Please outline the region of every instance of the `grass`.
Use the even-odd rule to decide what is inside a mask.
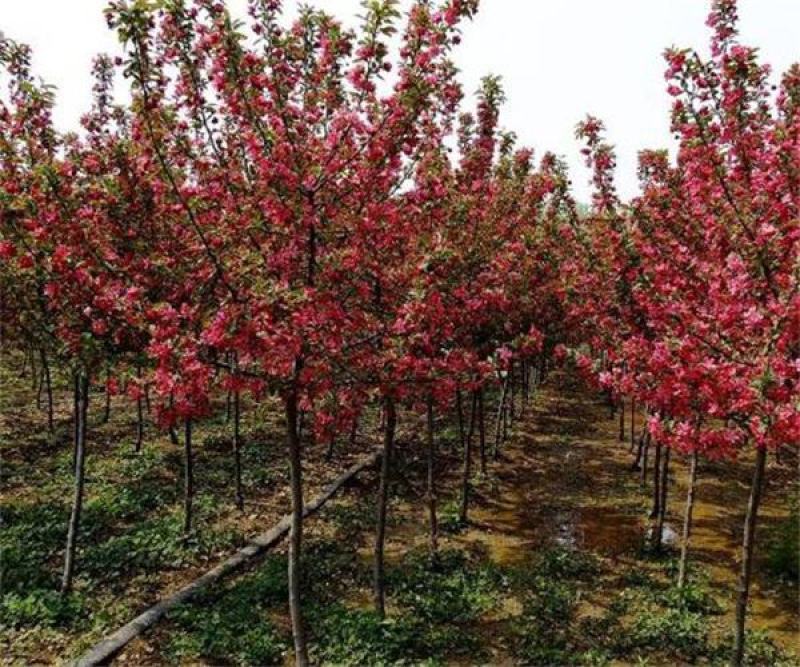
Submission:
[[[56,437],[46,435],[44,413],[35,407],[29,378],[21,378],[6,358],[0,365],[4,419],[0,426],[1,475],[6,493],[0,505],[2,528],[0,532],[0,604],[1,652],[23,661],[32,655],[73,656],[104,630],[124,621],[148,604],[168,580],[173,586],[187,568],[201,567],[244,542],[249,524],[239,522],[231,497],[233,466],[230,451],[231,426],[225,422],[224,411],[197,427],[195,465],[197,494],[195,498],[195,531],[188,541],[183,539],[182,489],[182,449],[170,443],[167,435],[148,423],[143,451],[133,453],[134,409],[123,399],[114,399],[109,423],[100,423],[104,400],[102,391],[93,393],[90,405],[85,497],[79,536],[74,592],[64,597],[58,593],[72,494],[71,408],[67,378],[56,374]],[[242,423],[245,494],[249,500],[269,495],[286,475],[278,449],[265,445],[280,438],[270,431],[274,421],[249,408]],[[265,527],[278,519],[268,514]],[[252,508],[253,518],[263,512]]]
[[[474,527],[460,525],[458,492],[447,493],[443,484],[440,508],[441,552],[433,560],[424,548],[393,555],[387,566],[387,619],[380,619],[372,609],[370,557],[375,518],[373,486],[352,489],[324,510],[308,532],[304,556],[304,608],[313,664],[341,665],[439,665],[455,660],[470,662],[512,661],[518,664],[576,665],[705,663],[724,665],[732,642],[718,632],[723,608],[707,575],[693,560],[687,587],[675,588],[675,554],[633,550],[618,562],[579,548],[539,545],[521,564],[498,565],[479,549],[461,542]],[[187,541],[182,540],[181,451],[150,426],[142,454],[132,454],[132,414],[114,405],[111,424],[93,426],[87,463],[87,493],[74,591],[65,597],[57,593],[70,500],[71,462],[69,423],[61,418],[58,445],[23,423],[0,447],[11,463],[3,466],[2,480],[16,490],[2,504],[2,595],[0,599],[0,648],[19,661],[72,656],[146,606],[167,585],[173,587],[244,541],[242,522],[257,504],[253,502],[243,516],[232,509],[229,429],[223,411],[197,429],[196,533]],[[254,665],[282,664],[292,644],[287,618],[285,554],[272,553],[250,571],[207,591],[200,599],[174,610],[146,641],[161,662]],[[268,407],[245,414],[243,465],[247,501],[262,502],[277,488],[285,488],[286,470],[269,428],[275,416]],[[406,507],[419,502],[425,470],[417,441],[403,445],[402,473],[392,486],[390,529],[413,530]],[[765,532],[764,553],[769,569],[779,581],[797,581],[797,508],[792,519]],[[753,632],[748,636],[747,665],[799,665],[764,633]],[[440,426],[442,465],[458,465],[458,453],[447,454],[459,435],[452,424]],[[570,466],[561,476],[564,495],[578,494],[587,484],[582,470]],[[637,480],[620,477],[624,481],[603,490],[626,502],[639,494]],[[493,496],[498,476],[475,476],[476,498]],[[571,436],[561,436],[554,449],[576,447]],[[38,412],[24,423],[42,425]]]
[[[501,573],[487,560],[470,557],[461,551],[444,550],[433,560],[426,551],[413,551],[407,554],[400,563],[390,568],[387,577],[389,605],[394,611],[383,621],[371,609],[353,608],[339,601],[315,604],[311,616],[315,631],[315,640],[312,652],[316,661],[325,664],[350,665],[369,665],[440,664],[447,658],[465,655],[477,660],[484,652],[474,626],[482,616],[496,605],[505,584]]]
[[[645,554],[622,573],[614,572],[611,565],[582,552],[556,548],[541,552],[512,576],[513,592],[523,600],[523,612],[511,622],[515,658],[524,664],[571,665],[605,665],[617,660],[642,664],[726,664],[731,646],[730,636],[715,636],[716,620],[725,610],[712,592],[707,574],[695,567],[690,582],[680,589],[674,583],[674,562],[666,559],[654,560]],[[753,632],[749,637],[747,665],[798,665],[797,658],[782,650],[764,633]],[[617,592],[609,601],[607,590],[615,588]]]
[[[280,663],[287,647],[287,640],[270,619],[270,610],[281,603],[285,597],[286,583],[285,561],[279,556],[269,556],[256,571],[241,578],[236,583],[209,591],[194,603],[179,607],[169,614],[170,632],[162,653],[169,661],[176,664],[202,660],[218,663],[249,665],[271,665]]]

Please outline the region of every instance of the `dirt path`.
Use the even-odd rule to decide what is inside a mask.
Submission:
[[[627,443],[618,442],[619,422],[598,397],[559,374],[548,380],[517,424],[515,435],[504,448],[499,462],[491,465],[488,475],[479,485],[478,498],[470,517],[469,529],[444,538],[443,547],[482,548],[497,565],[516,565],[526,560],[536,550],[559,544],[598,555],[620,573],[637,566],[648,528],[649,486],[642,490]],[[732,626],[738,557],[751,468],[749,459],[736,463],[705,462],[700,465],[696,501],[692,559],[708,572],[710,586],[719,597],[726,611],[715,620],[715,630],[722,638]],[[800,654],[800,622],[796,586],[792,590],[764,575],[762,566],[755,576],[748,627],[765,630],[778,645]],[[395,560],[412,548],[426,544],[426,517],[418,504],[401,508],[406,520],[390,535],[387,553]],[[787,492],[792,479],[789,470],[772,468],[768,474],[768,490],[761,514],[760,532],[787,516]],[[673,457],[668,505],[668,533],[676,537],[680,532],[688,465],[682,457]],[[494,636],[493,616],[488,619],[484,635],[499,644],[493,654],[498,663],[504,663],[503,640]],[[602,607],[616,590],[611,589],[604,600],[596,600]],[[629,435],[630,425],[626,414],[626,430]],[[644,415],[638,414],[637,422],[640,426]]]

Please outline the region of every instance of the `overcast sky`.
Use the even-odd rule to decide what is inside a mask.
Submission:
[[[521,142],[538,151],[553,150],[568,158],[578,198],[588,200],[587,176],[573,133],[576,122],[589,112],[604,119],[620,156],[618,176],[621,192],[627,196],[636,193],[636,156],[638,149],[669,146],[669,100],[664,90],[662,51],[670,45],[692,46],[705,52],[709,33],[704,24],[711,0],[482,0],[478,17],[464,28],[464,39],[455,56],[467,94],[475,91],[482,76],[489,73],[502,75],[508,99],[502,113],[502,125],[517,132]],[[107,30],[101,12],[107,0],[0,0],[0,29],[13,38],[33,45],[35,71],[58,88],[57,124],[63,128],[74,128],[80,115],[88,108],[91,88],[90,64],[95,53],[117,51],[116,37]],[[800,59],[800,0],[740,0],[742,42],[762,48],[762,58],[780,72]],[[313,4],[340,17],[348,25],[355,25],[360,0],[311,0]],[[227,0],[232,12],[244,17],[245,0]],[[299,3],[285,0],[286,8],[295,9]]]

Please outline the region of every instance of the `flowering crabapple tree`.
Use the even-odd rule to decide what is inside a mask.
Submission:
[[[175,409],[188,419],[207,405],[211,368],[223,367],[261,388],[276,391],[283,400],[291,477],[292,513],[289,565],[290,606],[297,664],[308,663],[301,615],[299,562],[302,536],[303,500],[299,411],[316,412],[315,427],[330,427],[331,419],[319,409],[331,393],[353,384],[349,363],[371,363],[372,349],[384,363],[383,345],[373,345],[373,336],[380,338],[394,306],[391,265],[383,263],[408,228],[397,227],[399,192],[426,138],[421,130],[458,102],[459,94],[447,56],[461,18],[474,10],[474,3],[453,0],[436,7],[420,2],[410,10],[399,56],[393,63],[387,44],[400,17],[394,1],[367,2],[361,30],[353,33],[322,12],[305,9],[290,27],[281,25],[281,3],[273,0],[250,1],[251,34],[247,37],[218,2],[112,3],[108,17],[127,47],[123,67],[133,83],[133,136],[157,173],[162,207],[190,254],[180,261],[191,269],[185,302],[155,306],[156,324],[149,350],[156,357],[155,386],[161,396],[173,396]],[[376,388],[392,402],[395,389],[387,382]],[[395,79],[386,95],[383,77],[391,71]],[[238,361],[235,370],[223,360],[232,353]]]
[[[754,535],[768,451],[800,443],[798,352],[799,273],[798,178],[798,66],[789,68],[774,98],[769,81],[770,69],[758,63],[755,50],[738,44],[736,3],[729,0],[715,1],[708,23],[712,29],[711,58],[706,60],[690,50],[667,51],[669,92],[674,98],[672,127],[679,140],[677,164],[671,166],[663,152],[642,153],[643,194],[621,215],[616,211],[611,231],[590,242],[592,258],[601,257],[608,302],[591,304],[604,348],[614,365],[603,381],[650,406],[649,434],[661,445],[692,454],[692,472],[696,469],[696,456],[735,457],[754,447],[756,463],[745,522],[732,663],[742,664],[744,645],[744,625],[753,559]],[[592,119],[580,128],[588,140],[590,161],[595,170],[596,208],[620,211],[613,199],[610,150],[597,133],[601,128]],[[684,543],[688,540],[693,486],[691,482],[684,531]],[[611,291],[612,285],[625,285],[623,293]]]

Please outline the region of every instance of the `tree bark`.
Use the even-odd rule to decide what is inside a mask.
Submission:
[[[745,624],[752,572],[755,541],[755,535],[758,513],[762,495],[766,458],[766,448],[757,448],[756,461],[744,526],[741,569],[737,592],[734,647],[731,662],[732,667],[740,667],[743,663],[745,643]]]
[[[176,446],[180,444],[178,435],[177,431],[174,426],[175,425],[170,424],[168,431],[171,443]],[[169,408],[172,409],[174,405],[174,397],[171,392],[169,399]]]
[[[631,468],[634,472],[640,470],[640,465],[641,465],[644,447],[644,433],[643,431],[638,439],[638,443],[636,447],[636,454]]]
[[[45,391],[46,389],[48,426],[48,431],[50,434],[54,433],[54,408],[53,401],[52,378],[49,364],[45,350],[42,347],[41,352],[41,361],[43,372]]]
[[[376,612],[382,620],[385,616],[385,589],[384,550],[386,531],[387,508],[396,424],[396,410],[393,398],[386,397],[384,405],[384,450],[382,460],[377,505],[376,538],[375,542],[373,591]]]
[[[513,425],[513,421],[516,417],[516,411],[515,398],[516,396],[514,378],[514,373],[515,365],[513,361],[509,364],[508,378],[509,376],[509,388],[508,392],[509,406],[509,420]]]
[[[288,561],[288,591],[290,612],[295,653],[295,662],[298,667],[305,667],[308,663],[308,654],[302,616],[301,599],[301,583],[302,579],[301,562],[303,515],[302,463],[301,454],[300,429],[298,421],[297,389],[293,386],[285,400],[286,429],[290,468],[291,501],[292,505]]]
[[[39,373],[39,378],[37,383],[36,400],[36,405],[37,409],[42,410],[42,396],[44,389],[45,382],[44,373],[44,369],[45,368],[41,367]]]
[[[106,382],[105,393],[104,410],[102,419],[102,423],[107,423],[110,421],[111,399],[111,395],[109,389],[108,384],[110,380],[110,368],[106,367]]]
[[[192,530],[193,517],[194,480],[193,467],[192,436],[192,422],[191,418],[186,418],[185,423],[184,454],[184,539],[187,540]]]
[[[241,448],[240,422],[241,412],[241,397],[240,392],[237,388],[234,393],[233,398],[233,445],[234,463],[235,485],[235,500],[236,506],[239,510],[243,510],[244,506],[242,479]]]
[[[686,580],[686,570],[691,533],[697,471],[698,455],[694,450],[691,455],[687,495],[682,534],[681,552],[679,565],[678,582],[678,587],[682,588]]]
[[[507,375],[503,382],[501,393],[501,397],[498,409],[496,422],[495,425],[495,436],[493,446],[493,456],[494,460],[497,460],[499,452],[499,446],[501,434],[501,429],[503,428],[505,420],[505,407],[508,384],[508,377]]]
[[[620,399],[619,407],[620,411],[619,422],[619,433],[618,438],[620,442],[625,442],[626,438],[625,431],[625,404],[624,397]]]
[[[73,377],[73,442],[74,444],[72,456],[72,469],[75,470],[77,465],[77,458],[79,437],[80,415],[80,398],[82,389],[80,384],[81,373],[75,373]]]
[[[470,489],[470,481],[472,472],[471,449],[472,440],[475,428],[477,407],[477,391],[473,391],[472,398],[470,423],[468,433],[464,443],[463,456],[462,497],[460,512],[460,522],[464,525],[468,520],[468,516]]]
[[[654,536],[654,545],[656,550],[661,550],[663,546],[663,531],[667,507],[667,503],[669,483],[669,467],[671,450],[668,446],[663,453],[663,461],[661,473],[660,489],[659,510],[656,521]]]
[[[485,418],[484,401],[484,391],[482,387],[478,391],[478,415],[479,437],[479,445],[480,463],[482,475],[486,475],[487,471],[486,440]]]
[[[141,395],[139,395],[136,400],[137,418],[137,427],[135,447],[135,450],[138,454],[141,450],[144,437],[144,420],[143,399]],[[141,380],[142,375],[141,368],[137,366],[136,372],[138,380]],[[141,386],[138,388],[141,393]]]
[[[643,449],[640,479],[640,483],[642,487],[646,486],[648,469],[648,460],[651,437],[649,431],[645,430],[643,433],[644,443]]]
[[[31,372],[31,388],[34,392],[36,390],[39,381],[39,377],[37,371],[35,349],[31,345],[29,352],[30,356]]]
[[[27,368],[29,360],[29,354],[26,349],[23,359],[23,363],[18,376],[21,379],[26,377],[27,373]]]
[[[507,439],[510,418],[509,413],[509,405],[512,394],[511,395],[512,389],[510,381],[510,373],[507,377],[508,387],[506,391],[505,400],[503,406],[502,438],[502,442],[505,443]]]
[[[435,557],[438,551],[438,530],[437,507],[437,496],[435,482],[435,450],[434,427],[434,415],[433,398],[429,396],[427,402],[427,427],[426,431],[427,439],[427,486],[430,538],[430,546],[431,556]]]
[[[660,476],[662,447],[660,443],[656,443],[656,447],[653,471],[654,486],[653,491],[653,503],[650,515],[650,519],[655,519],[659,515],[661,494],[660,488],[661,474]]]
[[[456,401],[457,417],[459,436],[459,442],[462,452],[465,444],[465,431],[464,418],[462,394],[460,387],[456,394]]]
[[[66,593],[71,590],[73,582],[78,535],[80,526],[85,483],[85,467],[86,433],[89,390],[89,383],[87,374],[83,371],[79,371],[75,378],[75,402],[76,406],[75,415],[74,470],[74,491],[72,508],[68,528],[63,575],[61,585],[61,592]]]

